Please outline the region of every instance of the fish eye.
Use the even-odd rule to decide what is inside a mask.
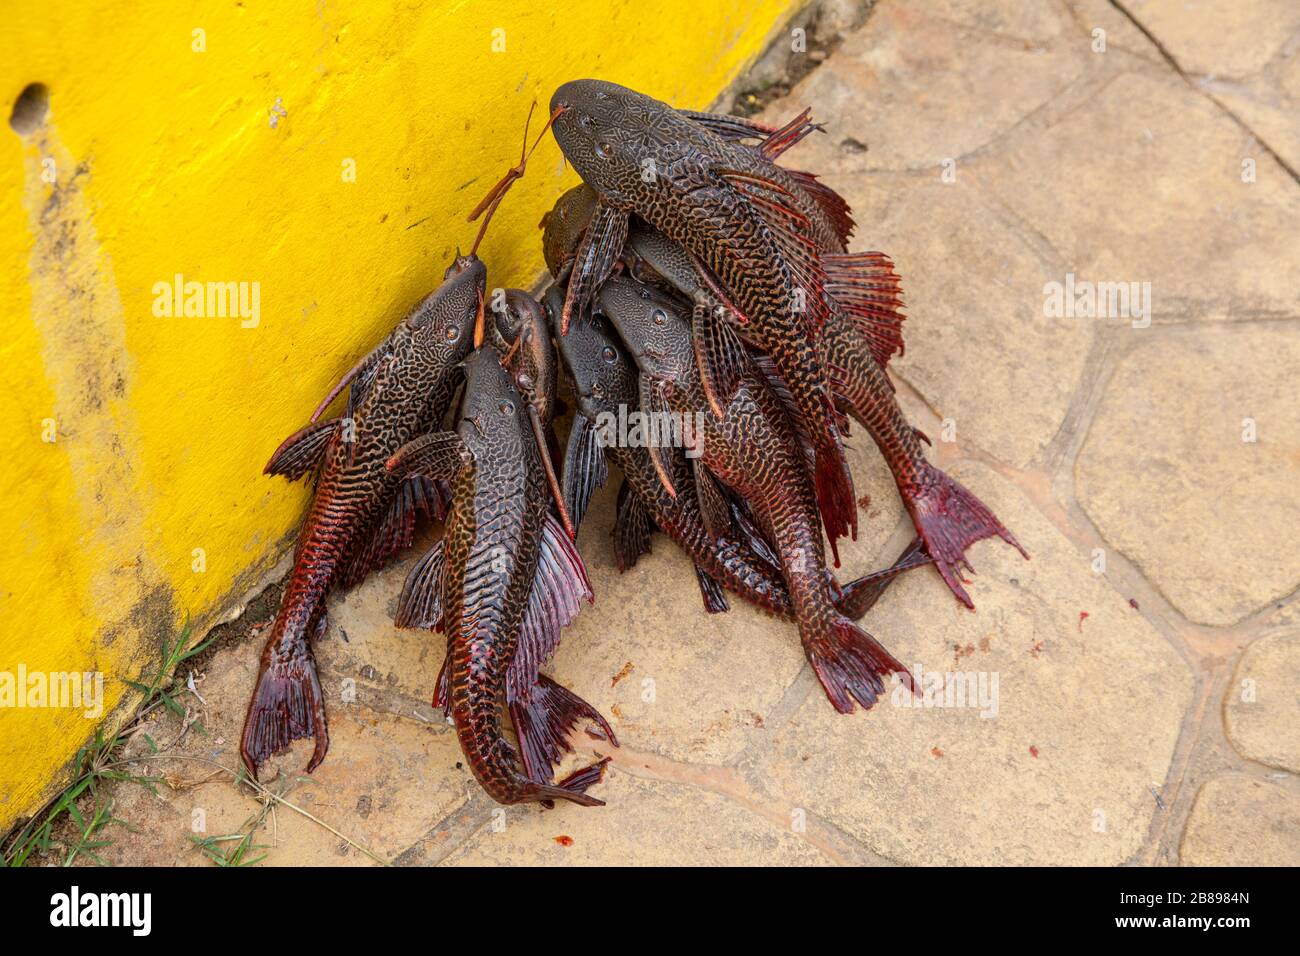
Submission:
[[[452,325],[447,327],[444,332],[445,339],[449,342],[454,342],[460,337],[460,331],[456,326]]]
[[[652,320],[656,326],[662,326],[666,323],[667,317],[665,312],[661,309],[655,309],[652,313]]]
[[[599,158],[608,159],[612,151],[612,147],[604,141],[597,141],[594,145],[594,151]]]
[[[504,416],[514,412],[514,404],[508,400],[503,400],[498,404],[498,409]]]
[[[605,361],[610,364],[614,363],[618,355],[612,346],[606,345],[602,350],[602,356]]]

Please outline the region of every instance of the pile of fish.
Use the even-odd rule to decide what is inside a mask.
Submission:
[[[469,217],[486,214],[472,252],[455,258],[442,283],[328,393],[305,427],[277,449],[265,471],[294,479],[315,475],[315,495],[296,547],[294,568],[265,649],[240,748],[250,771],[297,738],[315,738],[310,772],[329,747],[324,702],[310,644],[325,627],[325,600],[332,588],[353,586],[411,544],[418,519],[444,522],[443,538],[414,565],[398,601],[397,625],[445,633],[448,651],[432,697],[453,723],[471,771],[495,801],[602,804],[586,791],[601,779],[607,757],[557,782],[553,777],[578,728],[617,747],[610,725],[592,706],[540,672],[592,590],[573,538],[612,460],[622,474],[613,536],[617,567],[630,568],[661,530],[693,560],[706,612],[727,611],[727,592],[796,624],[806,657],[832,705],[842,713],[873,706],[893,674],[912,687],[908,670],[857,623],[898,573],[932,563],[958,601],[972,608],[961,578],[969,545],[994,534],[1025,552],[981,501],[925,458],[922,435],[905,420],[885,368],[903,348],[900,282],[885,254],[847,252],[854,223],[847,203],[814,175],[776,164],[786,151],[819,128],[806,111],[779,128],[733,117],[682,111],[613,83],[582,79],[555,91],[549,128],[583,183],[563,195],[543,220],[543,252],[553,282],[540,303],[522,290],[497,290],[486,309],[487,272],[475,253],[492,214],[528,162],[526,153]],[[827,563],[839,567],[837,540],[858,533],[858,505],[843,446],[852,419],[866,429],[891,469],[917,536],[890,568],[841,584]],[[563,456],[554,431],[561,365],[577,401]],[[346,387],[346,408],[337,419],[320,417]]]

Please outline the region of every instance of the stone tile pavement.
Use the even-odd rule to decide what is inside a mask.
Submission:
[[[905,409],[935,441],[933,455],[992,505],[1033,555],[1028,563],[997,541],[974,547],[971,614],[927,570],[902,579],[863,623],[902,660],[929,675],[960,675],[970,698],[911,707],[900,697],[848,718],[834,714],[805,665],[793,628],[738,605],[726,616],[705,616],[688,561],[663,538],[632,572],[618,576],[611,561],[612,481],[580,538],[598,598],[566,635],[551,673],[608,714],[623,744],[601,788],[607,808],[498,808],[472,783],[450,729],[427,703],[441,659],[440,640],[392,628],[389,617],[409,560],[335,601],[319,659],[330,702],[331,755],[311,778],[299,777],[308,746],[280,759],[270,787],[314,819],[280,805],[256,834],[273,863],[373,864],[354,844],[399,863],[970,864],[1300,864],[1300,411],[1295,400],[1300,347],[1300,6],[1288,0],[1049,0],[878,0],[869,18],[765,115],[780,120],[809,104],[826,127],[787,158],[819,173],[852,202],[860,226],[856,246],[892,254],[908,300],[907,351],[893,371]],[[130,823],[107,853],[116,862],[204,864],[188,837],[199,819],[209,835],[237,831],[261,808],[210,761],[232,767],[264,620],[248,620],[207,663],[191,706],[204,724],[148,765],[168,778],[157,797],[136,786],[118,787],[116,813]],[[883,463],[861,438],[852,465],[871,503],[844,563],[850,575],[883,563],[910,535]],[[1138,283],[1127,315],[1106,291],[1089,308],[1086,283]],[[1072,284],[1074,309],[1053,310],[1050,283]],[[169,715],[149,735],[165,743],[182,732]],[[339,703],[346,680],[357,700]]]

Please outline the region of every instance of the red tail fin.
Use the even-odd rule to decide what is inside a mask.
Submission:
[[[243,761],[255,780],[259,766],[273,754],[286,748],[294,739],[315,738],[315,749],[306,770],[310,773],[324,758],[328,749],[328,732],[322,693],[311,653],[304,640],[301,653],[285,657],[275,657],[263,664],[246,718],[241,743]]]
[[[923,542],[916,537],[891,566],[882,570],[866,574],[843,585],[835,606],[848,618],[858,620],[869,611],[889,587],[895,578],[904,572],[932,563],[933,559],[925,552]]]
[[[804,638],[805,653],[822,687],[836,710],[841,713],[853,713],[855,700],[865,709],[870,709],[884,692],[886,678],[893,673],[901,674],[905,685],[915,691],[915,686],[911,673],[871,636],[848,619],[837,615],[826,634]]]
[[[602,715],[590,704],[563,686],[543,675],[538,675],[537,681],[529,691],[525,699],[511,703],[510,709],[527,775],[535,781],[550,780],[553,767],[571,750],[568,737],[581,721],[589,720],[596,724],[613,746],[618,746],[614,733]]]
[[[960,565],[972,570],[965,557],[965,549],[979,540],[996,535],[1018,550],[1028,560],[1028,554],[1015,538],[977,497],[940,469],[927,464],[928,472],[917,481],[921,491],[905,497],[905,502],[912,515],[916,528],[942,577],[959,601],[973,610],[973,603],[961,584],[959,573]]]
[[[552,806],[555,799],[564,799],[582,806],[605,806],[604,801],[586,794],[587,789],[601,781],[605,768],[609,761],[608,756],[596,763],[577,771],[554,786],[538,785],[530,792],[531,796],[548,806]]]

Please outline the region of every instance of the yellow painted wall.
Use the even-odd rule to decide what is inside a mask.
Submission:
[[[573,0],[561,3],[341,0],[201,3],[83,1],[15,5],[0,32],[0,102],[5,113],[29,82],[49,87],[45,124],[25,137],[0,127],[0,363],[6,384],[0,424],[0,671],[100,671],[105,677],[106,720],[134,702],[121,678],[138,676],[156,657],[159,635],[176,633],[186,613],[203,625],[283,554],[302,512],[307,489],[260,475],[278,441],[302,424],[332,382],[438,280],[455,248],[473,242],[464,214],[518,156],[523,118],[534,96],[541,116],[556,84],[582,75],[613,79],[686,107],[703,107],[757,54],[797,3],[793,0]],[[37,808],[67,776],[69,762],[97,721],[67,709],[0,707],[0,831]],[[493,285],[529,285],[541,268],[538,219],[558,193],[576,180],[548,140],[500,212],[482,252]],[[238,318],[156,317],[153,287],[179,273],[188,280],[260,283],[260,322],[245,329]],[[194,571],[194,549],[204,549],[206,571]],[[347,160],[355,160],[355,182],[344,181]]]

